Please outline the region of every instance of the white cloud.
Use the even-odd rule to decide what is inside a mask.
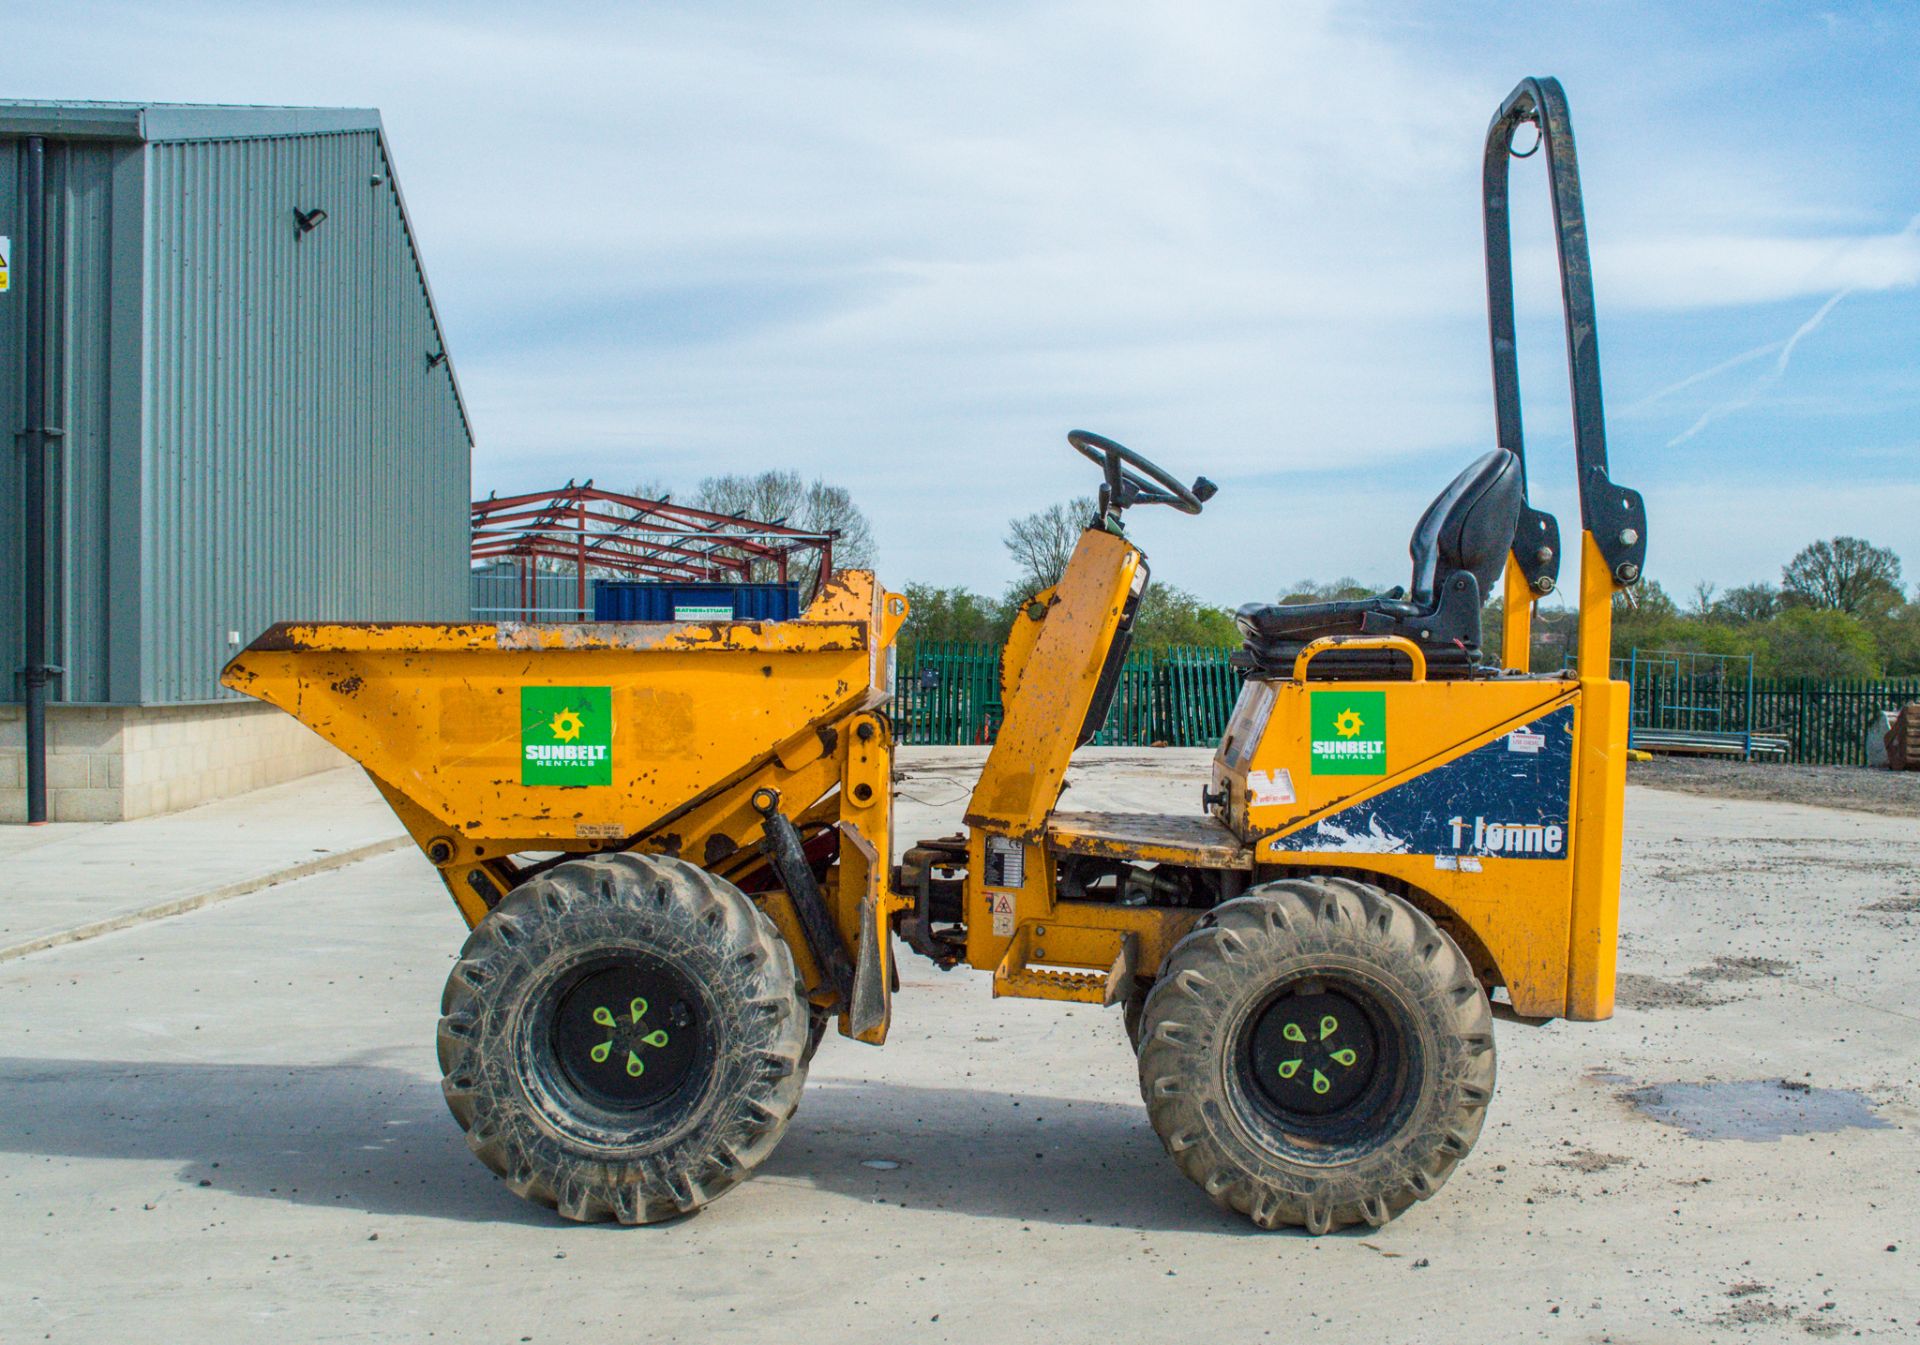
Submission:
[[[1499,53],[1444,51],[1421,26],[1344,4],[1152,3],[1142,0],[933,8],[871,4],[520,7],[501,4],[261,7],[46,5],[13,17],[10,46],[35,58],[12,75],[20,95],[380,105],[482,441],[475,462],[482,490],[589,476],[618,481],[780,465],[842,477],[869,505],[890,576],[997,586],[1003,520],[1087,486],[1061,435],[1074,423],[1111,432],[1183,472],[1205,471],[1228,485],[1205,520],[1143,524],[1167,542],[1159,573],[1217,598],[1252,597],[1310,570],[1397,577],[1405,534],[1428,496],[1491,437],[1479,237],[1479,151],[1487,117],[1517,70],[1569,61],[1593,230],[1604,332],[1615,314],[1715,313],[1842,290],[1891,292],[1920,279],[1920,256],[1830,164],[1796,172],[1728,112],[1683,136],[1671,120],[1717,52],[1661,54],[1690,83],[1621,94],[1621,71],[1499,15]],[[1539,160],[1514,165],[1528,406],[1556,427],[1565,407]],[[1736,338],[1697,353],[1702,366],[1788,334],[1731,327]],[[1675,396],[1644,407],[1679,431],[1700,409]],[[1328,468],[1355,483],[1337,496],[1290,473]],[[1640,485],[1658,465],[1627,456],[1619,476]]]

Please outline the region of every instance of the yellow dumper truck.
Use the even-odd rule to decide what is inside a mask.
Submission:
[[[1267,1227],[1381,1224],[1439,1188],[1475,1143],[1495,1087],[1494,996],[1521,1019],[1605,1019],[1612,1011],[1627,718],[1626,688],[1608,677],[1611,606],[1644,565],[1644,506],[1607,474],[1590,277],[1573,142],[1559,85],[1529,79],[1500,108],[1486,142],[1486,235],[1499,444],[1448,485],[1414,530],[1410,584],[1360,601],[1242,608],[1244,684],[1192,814],[1067,813],[1058,807],[1068,760],[1103,724],[1147,581],[1146,558],[1123,528],[1127,510],[1158,503],[1197,515],[1214,486],[1178,479],[1112,439],[1076,431],[1069,442],[1101,469],[1099,503],[1059,583],[1027,601],[1013,623],[1000,668],[1004,716],[956,836],[895,846],[891,669],[908,604],[861,571],[832,576],[797,621],[634,624],[276,624],[230,663],[225,684],[286,709],[364,766],[443,880],[471,931],[445,988],[438,1042],[446,1099],[477,1155],[518,1193],[580,1220],[658,1221],[696,1210],[754,1172],[786,1130],[823,1031],[884,1043],[896,986],[895,939],[939,964],[990,972],[993,994],[1123,1007],[1150,1121],[1176,1163],[1216,1201]],[[1506,181],[1515,135],[1525,126],[1544,148],[1561,259],[1581,508],[1577,666],[1534,672],[1527,665],[1533,607],[1558,582],[1559,526],[1528,502],[1515,357]],[[1482,613],[1499,590],[1502,657],[1483,656]]]

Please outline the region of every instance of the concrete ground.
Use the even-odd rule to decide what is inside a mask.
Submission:
[[[0,861],[6,868],[0,899],[0,962],[45,948],[255,891],[274,882],[335,868],[405,844],[405,831],[359,768],[340,768],[181,811],[122,823],[60,823],[0,826]]]
[[[1657,1342],[1829,1336],[1920,1340],[1920,856],[1912,819],[1633,789],[1629,802],[1621,1012],[1605,1025],[1499,1026],[1499,1090],[1478,1147],[1442,1193],[1387,1227],[1325,1238],[1263,1233],[1213,1207],[1175,1171],[1148,1128],[1116,1011],[990,999],[985,977],[906,960],[891,1044],[884,1051],[828,1040],[789,1136],[757,1178],[693,1218],[657,1228],[573,1227],[518,1201],[469,1156],[440,1099],[432,1043],[439,989],[461,937],[457,917],[421,858],[400,852],[0,966],[0,1341],[200,1340],[769,1341],[1236,1340]],[[1203,752],[1089,752],[1066,805],[1193,808]],[[908,753],[901,836],[932,835],[955,824],[977,754],[961,749]]]

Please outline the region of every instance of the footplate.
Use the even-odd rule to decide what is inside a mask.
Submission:
[[[1121,931],[1058,927],[1037,921],[1020,924],[993,976],[994,997],[1020,997],[1093,1004],[1111,1003],[1110,988],[1114,973],[1063,970],[1034,964],[1048,961],[1047,942],[1049,930],[1079,946],[1088,936],[1111,938],[1114,963],[1121,963],[1125,936]]]

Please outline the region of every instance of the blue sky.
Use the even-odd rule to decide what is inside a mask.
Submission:
[[[1615,478],[1648,496],[1652,574],[1675,592],[1769,578],[1805,541],[1845,531],[1894,547],[1920,582],[1920,237],[1920,11],[1906,5],[1245,3],[498,5],[95,4],[19,6],[9,16],[9,96],[368,105],[381,108],[477,431],[475,487],[515,491],[577,478],[690,487],[706,472],[790,467],[849,485],[875,522],[883,577],[999,589],[1012,575],[999,542],[1006,519],[1092,485],[1064,431],[1095,428],[1223,489],[1202,518],[1143,510],[1134,529],[1162,578],[1225,604],[1266,597],[1300,576],[1403,580],[1406,533],[1429,496],[1492,440],[1477,213],[1479,148],[1490,113],[1522,74],[1558,75],[1573,109],[1590,214]],[[1539,160],[1515,165],[1528,425],[1537,500],[1573,522],[1564,373]]]

